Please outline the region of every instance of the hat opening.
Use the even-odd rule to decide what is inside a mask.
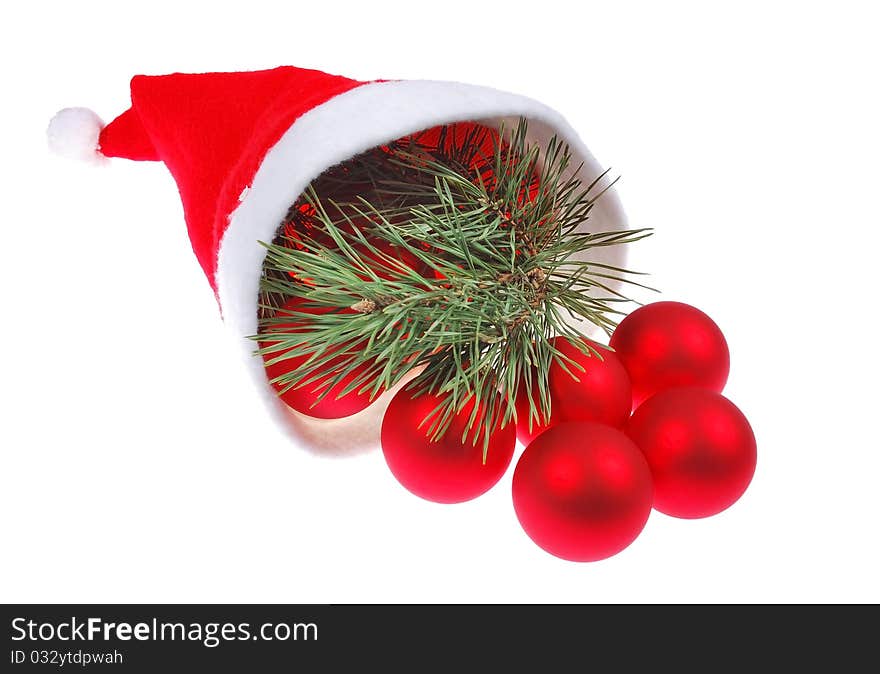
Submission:
[[[444,132],[460,138],[471,132],[480,132],[488,142],[509,136],[522,118],[528,121],[528,141],[543,148],[555,136],[570,147],[572,156],[569,172],[576,172],[586,184],[601,175],[603,171],[561,116],[536,101],[494,90],[451,83],[427,82],[386,82],[368,84],[341,95],[301,116],[267,154],[233,214],[220,244],[216,279],[218,296],[225,319],[240,342],[248,368],[271,413],[297,445],[328,455],[347,455],[378,447],[379,428],[384,411],[394,393],[407,379],[379,395],[358,413],[340,418],[322,418],[285,404],[269,380],[277,379],[256,352],[253,336],[259,334],[261,320],[275,313],[284,302],[259,287],[265,276],[266,248],[257,242],[277,243],[303,223],[303,195],[311,184],[323,203],[363,188],[350,180],[352,168],[365,157],[380,155],[390,146],[411,143],[415,138],[428,145],[436,143]],[[625,229],[626,220],[613,188],[597,202],[589,220],[594,231]],[[597,261],[617,266],[624,262],[625,247],[612,246],[602,249]],[[392,246],[373,255],[383,260],[407,257]],[[407,105],[389,105],[389,101],[407,101]]]
[[[290,207],[278,228],[262,268],[258,308],[258,344],[268,380],[294,421],[319,425],[339,418],[350,424],[353,416],[374,416],[390,398],[383,387],[367,384],[380,375],[381,365],[361,365],[338,377],[321,373],[335,370],[350,352],[362,348],[363,340],[354,339],[341,325],[376,309],[376,298],[353,287],[343,287],[346,276],[373,286],[384,281],[395,283],[399,279],[441,289],[452,286],[434,262],[446,256],[442,247],[429,245],[404,223],[423,218],[427,227],[438,208],[438,196],[442,196],[436,170],[424,171],[423,167],[436,167],[441,172],[449,170],[450,180],[442,189],[455,191],[463,178],[466,191],[475,188],[489,196],[499,182],[497,173],[516,171],[517,150],[511,150],[511,136],[526,137],[527,147],[541,151],[532,168],[523,174],[518,200],[524,205],[537,198],[542,178],[540,174],[544,153],[552,152],[557,139],[535,140],[524,118],[486,122],[464,121],[430,127],[369,149],[321,172]],[[309,333],[311,324],[318,321],[339,323],[338,342],[316,350],[308,355],[290,356],[291,333]],[[407,340],[406,319],[399,320],[397,339]],[[388,236],[391,228],[401,231],[399,242]],[[417,364],[394,389],[416,374]],[[316,371],[309,365],[315,359],[325,364]],[[284,333],[286,342],[271,337]],[[566,171],[569,175],[578,168],[572,165]],[[401,300],[390,298],[389,307]],[[482,254],[478,243],[473,254]],[[338,273],[340,286],[333,287]]]

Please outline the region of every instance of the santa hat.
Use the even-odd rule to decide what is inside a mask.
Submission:
[[[136,76],[131,81],[131,107],[105,126],[96,114],[84,108],[66,108],[53,118],[47,131],[51,148],[63,155],[100,163],[108,156],[164,162],[178,184],[192,247],[216,295],[224,320],[242,344],[249,370],[272,411],[307,444],[337,438],[332,443],[346,444],[345,430],[367,436],[367,444],[377,441],[381,402],[360,413],[357,420],[308,421],[287,410],[268,383],[262,359],[254,356],[254,342],[247,337],[256,334],[260,275],[266,251],[257,241],[271,241],[289,208],[311,181],[327,169],[367,150],[418,131],[451,122],[472,121],[495,127],[523,116],[529,120],[529,137],[540,143],[555,134],[568,143],[585,179],[593,180],[602,170],[567,122],[555,111],[533,99],[480,86],[440,81],[358,81],[318,71],[293,67],[281,67],[264,71]],[[624,228],[624,214],[612,190],[599,201],[591,216],[592,230]],[[625,246],[603,248],[607,256],[599,261],[620,265]]]

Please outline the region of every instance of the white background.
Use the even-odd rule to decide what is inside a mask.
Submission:
[[[550,2],[262,3],[251,1],[231,4],[11,3],[2,20],[2,213],[0,257],[2,396],[0,495],[0,601],[334,602],[656,602],[880,601],[877,267],[880,173],[877,22],[864,3],[668,3]],[[682,521],[653,513],[642,536],[628,550],[605,562],[584,565],[562,562],[537,549],[519,528],[510,503],[510,471],[495,490],[473,503],[446,507],[419,501],[396,484],[378,452],[331,459],[295,448],[271,427],[219,319],[212,294],[189,248],[174,183],[161,165],[121,161],[97,170],[48,156],[43,131],[58,108],[85,104],[109,120],[127,107],[129,78],[136,73],[255,69],[282,64],[315,67],[357,78],[432,78],[485,84],[539,98],[564,113],[599,160],[621,174],[620,193],[633,226],[655,226],[655,238],[633,250],[632,266],[649,271],[664,297],[696,304],[717,319],[732,346],[732,372],[726,393],[750,418],[759,441],[759,467],[748,493],[730,511],[703,521]]]

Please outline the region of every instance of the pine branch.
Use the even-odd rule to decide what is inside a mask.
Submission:
[[[321,389],[323,395],[362,365],[367,368],[340,392],[362,391],[374,396],[397,383],[416,366],[423,369],[406,387],[415,395],[431,392],[443,400],[425,424],[432,438],[441,438],[460,409],[476,400],[463,441],[482,442],[485,457],[490,433],[498,426],[516,422],[515,395],[521,387],[528,393],[531,423],[549,418],[550,401],[546,374],[551,363],[574,364],[551,345],[557,334],[582,344],[586,353],[602,356],[579,339],[583,335],[566,320],[581,317],[610,334],[627,298],[610,283],[635,283],[627,270],[589,261],[592,249],[633,243],[651,234],[645,229],[598,232],[584,231],[595,203],[613,182],[600,189],[606,173],[585,186],[572,170],[570,149],[554,136],[543,148],[527,143],[527,123],[521,119],[507,143],[476,124],[464,134],[454,126],[443,127],[434,142],[417,135],[368,152],[319,176],[292,207],[276,241],[269,243],[261,286],[260,353],[275,359],[307,357],[305,363],[275,381],[287,388],[309,385],[329,374]],[[278,317],[277,310],[294,297],[302,302],[297,310]]]

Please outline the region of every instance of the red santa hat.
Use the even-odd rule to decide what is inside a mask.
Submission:
[[[253,356],[254,342],[247,337],[256,334],[260,275],[266,251],[257,241],[272,241],[288,209],[312,180],[330,167],[377,146],[421,130],[458,121],[472,121],[495,127],[520,117],[529,119],[529,135],[538,143],[555,134],[568,143],[586,179],[595,178],[602,170],[567,122],[555,111],[533,99],[485,87],[445,81],[360,81],[294,66],[261,71],[150,76],[138,75],[131,80],[131,107],[105,126],[97,115],[86,108],[66,108],[53,117],[48,130],[50,148],[63,155],[100,163],[107,157],[164,162],[178,185],[192,248],[216,295],[225,322],[240,340],[253,378],[269,404],[288,427],[292,420],[297,434],[312,442],[328,437],[328,425],[345,425],[346,420],[311,422],[291,416],[268,383],[262,360]],[[612,190],[601,199],[590,218],[594,230],[623,228],[624,214]],[[377,404],[359,414],[364,416],[356,428],[378,438]],[[605,247],[608,257],[598,261],[619,265],[625,246]]]

